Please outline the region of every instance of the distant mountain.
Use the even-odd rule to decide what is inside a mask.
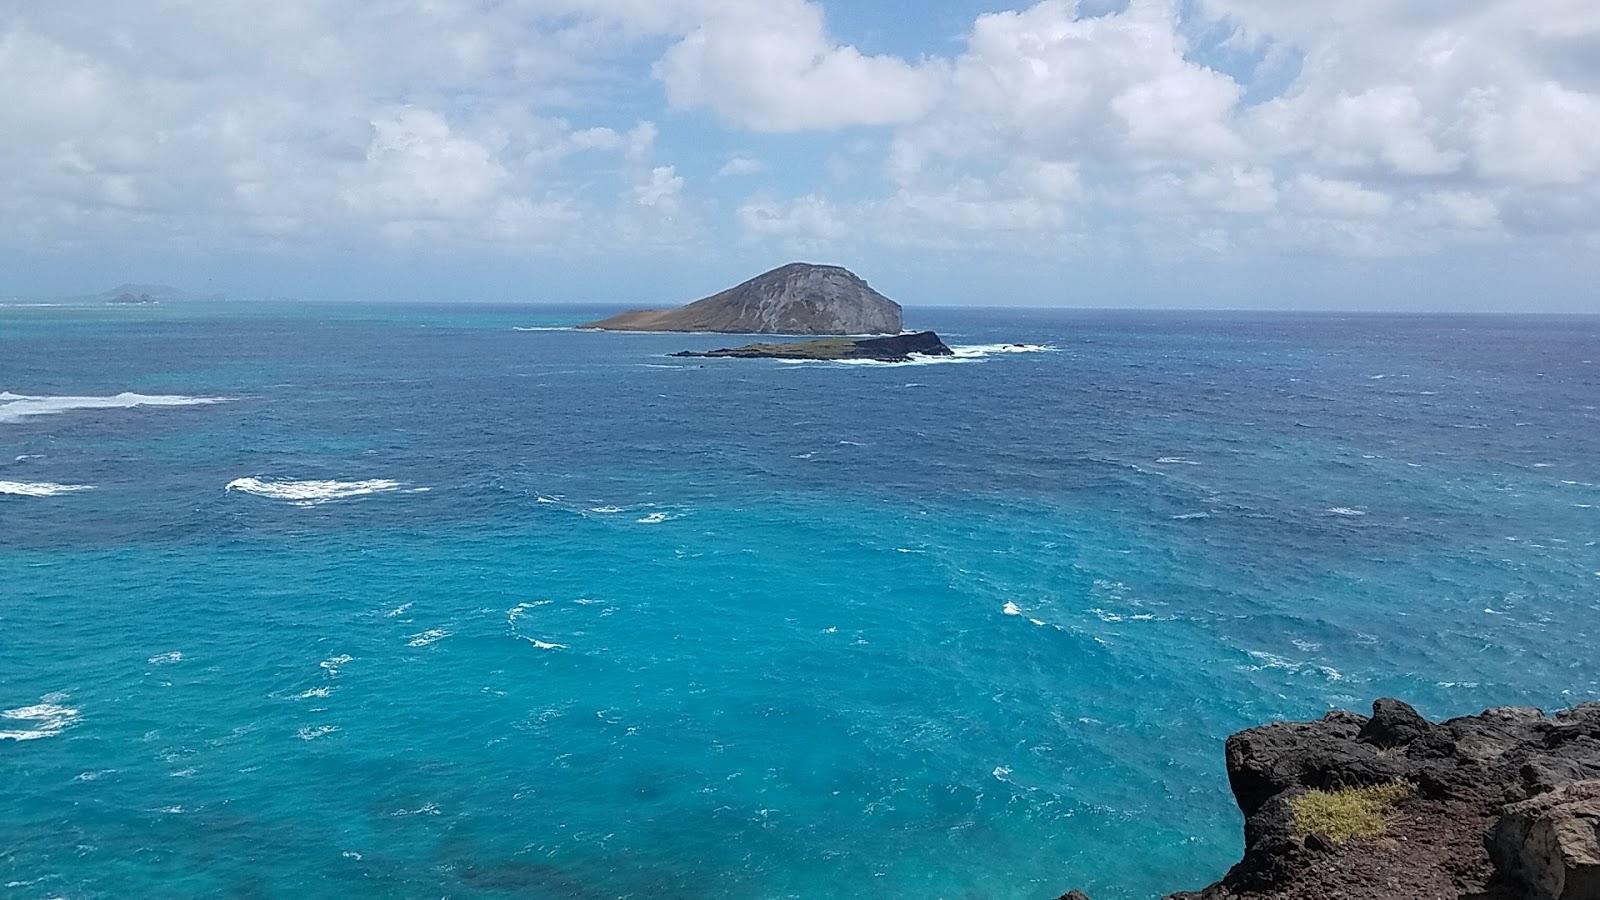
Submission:
[[[126,283],[84,299],[113,303],[145,303],[202,301],[223,299],[221,294],[199,295],[166,285]]]
[[[864,279],[839,266],[792,263],[763,274],[734,287],[676,309],[630,311],[580,327],[604,330],[829,335],[875,334],[899,334],[903,325],[901,306],[871,288]]]

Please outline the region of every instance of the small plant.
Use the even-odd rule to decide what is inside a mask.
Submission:
[[[1383,834],[1395,807],[1414,792],[1412,786],[1401,781],[1388,784],[1328,791],[1314,789],[1289,800],[1296,834],[1301,837],[1316,833],[1324,835],[1336,843],[1344,843],[1350,840],[1373,838]]]

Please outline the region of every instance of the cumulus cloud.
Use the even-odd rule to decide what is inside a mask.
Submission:
[[[891,56],[871,56],[829,37],[820,5],[802,0],[768,0],[762,3],[726,3],[707,9],[703,22],[668,49],[654,69],[674,107],[706,107],[731,123],[757,131],[783,132],[898,123],[916,119],[932,102],[938,86],[937,74],[926,65],[915,65]]]
[[[0,134],[0,245],[26,249],[129,239],[188,246],[206,242],[499,244],[514,249],[601,238],[682,243],[732,230],[753,240],[1057,249],[1065,241],[1234,258],[1286,250],[1368,256],[1535,239],[1592,254],[1600,235],[1600,8],[1591,0],[1351,1],[1332,5],[1312,0],[1039,0],[974,17],[956,42],[918,54],[865,49],[831,23],[820,0],[525,0],[506,4],[397,0],[354,6],[311,0],[149,5],[64,0],[0,12]],[[813,159],[833,160],[820,187],[805,172]]]

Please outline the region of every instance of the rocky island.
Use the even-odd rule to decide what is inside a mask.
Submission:
[[[901,306],[871,288],[864,279],[839,266],[792,263],[770,271],[731,288],[676,309],[630,311],[578,327],[597,330],[703,332],[750,334],[836,335],[898,334],[904,328]]]
[[[1245,857],[1219,882],[1197,892],[1170,895],[1169,900],[1372,900],[1397,898],[1483,900],[1600,900],[1600,704],[1586,704],[1549,716],[1534,708],[1499,708],[1434,724],[1399,700],[1377,700],[1371,717],[1337,710],[1312,723],[1272,723],[1233,735],[1225,745],[1229,782],[1245,821]],[[1062,900],[1088,900],[1075,890]]]
[[[908,362],[915,356],[949,356],[954,354],[933,331],[926,331],[878,338],[833,338],[810,341],[752,344],[740,347],[707,351],[682,351],[671,355],[677,357],[730,358],[769,358],[795,360],[834,361],[865,360],[884,362]]]

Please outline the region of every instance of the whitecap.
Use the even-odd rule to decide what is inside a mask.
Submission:
[[[541,606],[549,605],[553,602],[549,600],[540,600],[536,601],[519,603],[514,607],[507,611],[507,626],[513,626],[520,619],[523,614],[530,610],[537,608]]]
[[[522,639],[539,649],[546,650],[562,650],[569,649],[567,645],[563,644],[544,641],[536,638],[522,636]]]
[[[333,694],[333,687],[323,686],[308,689],[297,695],[299,699],[327,698]]]
[[[676,517],[663,512],[655,512],[647,515],[636,520],[638,524],[658,524],[666,522]]]
[[[10,722],[23,723],[24,727],[12,730],[0,730],[0,740],[29,741],[56,736],[78,721],[81,712],[77,709],[63,705],[67,695],[54,693],[45,696],[36,704],[0,711],[0,718]]]
[[[1002,614],[1009,616],[1020,616],[1022,612],[1019,606],[1014,601],[1006,601],[1002,608]]]
[[[406,602],[397,607],[390,610],[385,614],[386,618],[395,618],[402,615],[412,608],[415,602]]]
[[[311,741],[336,732],[340,730],[339,726],[326,725],[300,727],[296,733],[298,738],[304,741]]]
[[[1361,517],[1367,515],[1365,511],[1358,509],[1347,507],[1333,507],[1327,509],[1325,512],[1331,515],[1343,517]]]
[[[73,493],[94,490],[94,485],[74,485],[45,482],[28,482],[0,481],[0,495],[8,495],[28,497],[48,497],[68,493]]]
[[[405,483],[386,479],[375,479],[355,481],[266,479],[255,477],[242,477],[229,482],[224,489],[229,492],[240,492],[271,499],[289,502],[297,506],[307,507],[358,496],[399,491],[414,493],[429,491],[427,487],[406,489]]]
[[[352,661],[353,657],[347,654],[342,654],[322,660],[318,665],[332,676],[337,676],[343,665]]]
[[[511,330],[521,332],[539,332],[562,331],[571,331],[578,330],[570,326],[513,326]]]
[[[589,511],[598,514],[615,514],[623,511],[621,507],[613,506],[598,506],[589,508]]]
[[[1012,773],[1012,768],[1005,766],[996,766],[992,771],[992,776],[998,780],[1006,780]]]
[[[1200,465],[1199,463],[1184,457],[1176,456],[1165,456],[1155,460],[1156,464],[1171,465]]]
[[[1178,514],[1170,516],[1170,519],[1178,521],[1184,521],[1205,519],[1210,518],[1210,514],[1205,512],[1194,512],[1190,513]]]
[[[451,635],[450,631],[440,628],[434,628],[410,636],[408,647],[424,647],[435,643]]]
[[[126,392],[110,396],[32,396],[0,391],[0,423],[13,423],[30,416],[51,415],[82,409],[126,409],[145,406],[162,407],[205,405],[225,402],[230,398],[214,397],[197,397],[177,395],[148,395]]]
[[[180,662],[184,658],[182,652],[177,650],[150,656],[147,660],[148,664],[157,666],[162,665],[170,665]]]

